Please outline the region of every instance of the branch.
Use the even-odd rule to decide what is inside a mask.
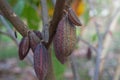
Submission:
[[[74,80],[80,80],[79,72],[77,64],[76,59],[74,55],[71,55],[70,58],[71,62],[71,66],[74,77]]]
[[[102,48],[103,44],[102,46],[103,40],[101,33],[100,35],[100,30],[98,29],[99,25],[95,22],[96,31],[98,36],[98,45],[96,59],[96,63],[94,75],[94,80],[98,80],[99,78],[99,72],[101,59],[100,59],[102,51]]]
[[[41,0],[41,4],[42,12],[42,16],[43,26],[47,24],[48,24],[48,12],[46,0]]]
[[[43,23],[42,36],[44,41],[47,42],[48,42],[49,38],[49,31],[48,18],[48,12],[46,0],[41,0],[41,4],[42,12],[42,19]]]
[[[7,22],[2,15],[0,15],[0,19],[2,23],[6,28],[7,29],[7,33],[12,40],[15,40],[13,41],[17,44],[15,45],[18,45],[18,42],[15,37],[13,30],[12,30]]]
[[[26,25],[21,21],[19,17],[15,14],[10,6],[6,1],[7,0],[0,0],[0,9],[3,14],[13,25],[16,29],[16,31],[17,29],[19,33],[23,36],[27,36],[28,29]]]

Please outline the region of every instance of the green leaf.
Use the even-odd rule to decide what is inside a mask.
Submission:
[[[98,39],[97,34],[94,34],[92,37],[92,42],[96,41]]]
[[[83,16],[84,16],[84,21],[86,25],[87,25],[87,24],[89,20],[89,9],[86,9],[86,10]]]
[[[27,22],[28,25],[30,29],[32,29],[37,30],[39,26],[40,19],[39,15],[38,15],[36,10],[34,10],[36,9],[31,6],[33,5],[27,4],[26,4],[23,11],[22,16],[22,17],[26,18]]]
[[[76,34],[78,37],[79,35],[80,37],[81,31],[80,27],[76,27]]]
[[[57,60],[55,55],[52,55],[52,59],[54,68],[55,76],[56,76],[56,80],[63,80],[63,75],[66,67],[64,67],[66,66],[62,64]],[[52,54],[53,52],[55,54],[54,50],[52,50]]]
[[[18,0],[15,6],[14,5],[14,10],[17,15],[21,15],[22,12],[24,8],[25,4],[25,0]]]
[[[5,0],[9,2],[11,6],[14,6],[17,2],[19,0]]]

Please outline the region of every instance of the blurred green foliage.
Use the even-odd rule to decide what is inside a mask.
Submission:
[[[5,36],[1,36],[0,41],[0,60],[6,59],[14,57],[18,57],[17,52],[17,48],[14,44],[13,46],[13,43],[9,38]],[[4,39],[4,43],[3,41]],[[12,43],[12,44],[11,45],[11,43]]]
[[[56,59],[54,50],[52,48],[52,57],[54,69],[55,77],[56,75],[56,80],[63,80],[64,71],[66,67],[67,66],[63,65]]]

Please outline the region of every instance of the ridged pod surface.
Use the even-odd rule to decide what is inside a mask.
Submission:
[[[71,22],[75,25],[79,26],[83,26],[82,25],[79,19],[75,13],[72,9],[73,8],[69,8],[68,11],[68,17]]]
[[[19,45],[19,59],[22,60],[25,58],[28,53],[29,49],[30,49],[29,42],[29,38],[27,37],[23,37]]]
[[[42,39],[42,35],[40,31],[32,31],[41,39]]]
[[[68,16],[69,15],[65,15],[61,20],[58,25],[58,27],[53,41],[55,52],[57,58],[62,64],[66,61],[67,57],[71,54],[75,47],[76,41],[76,29],[73,24],[69,21]]]
[[[44,79],[46,75],[48,70],[49,63],[48,59],[49,61],[48,57],[48,53],[47,50],[43,44],[41,43],[39,44],[38,44],[34,52],[34,69],[39,80],[44,80]]]
[[[34,32],[35,33],[29,32],[29,35],[30,47],[32,49],[33,53],[35,49],[38,43],[37,44],[35,37],[34,39],[33,34],[37,34]]]

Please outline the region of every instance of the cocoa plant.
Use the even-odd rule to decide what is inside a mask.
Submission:
[[[58,22],[60,27],[60,24],[61,26],[63,25],[63,31],[64,33],[62,34],[66,34],[68,35],[64,35],[61,39],[59,38],[61,40],[63,39],[62,43],[61,43],[58,45],[63,44],[62,46],[65,48],[62,48],[63,52],[66,52],[66,54],[64,53],[58,55],[58,58],[59,56],[61,60],[63,58],[60,56],[65,56],[64,59],[68,59],[67,58],[71,53],[72,52],[76,42],[75,33],[75,28],[71,20],[71,23],[70,20],[67,18],[69,17],[68,14],[64,17],[66,18],[62,18],[63,12],[62,12],[65,6],[65,4],[66,0],[57,0],[56,3],[54,12],[53,17],[49,26],[49,33],[50,39],[49,37],[48,43],[44,44],[41,43],[41,37],[38,38],[39,35],[40,37],[40,33],[38,36],[38,33],[34,32],[31,32],[31,30],[28,34],[29,29],[27,25],[22,21],[21,20],[15,13],[10,6],[6,1],[7,0],[0,0],[0,12],[2,12],[4,17],[8,19],[19,33],[23,36],[23,40],[21,42],[19,47],[20,55],[22,55],[22,58],[20,59],[24,59],[28,52],[30,48],[31,48],[34,53],[33,55],[34,57],[34,68],[38,78],[40,79],[38,80],[44,80],[45,75],[48,80],[49,78],[49,76],[48,75],[52,74],[52,77],[52,79],[50,78],[52,80],[54,80],[54,74],[51,73],[53,72],[52,69],[51,70],[52,66],[50,64],[49,69],[51,69],[48,73],[47,71],[48,69],[48,65],[49,63],[47,59],[48,59],[48,53],[46,49],[46,48],[48,49],[52,41],[55,34],[56,30],[58,24]],[[66,26],[68,26],[69,27],[64,28],[66,24]],[[67,46],[69,49],[71,50],[67,50]],[[61,17],[63,21],[61,22],[61,21]],[[70,44],[66,42],[71,42]],[[26,49],[25,45],[26,46],[28,47]],[[63,22],[64,20],[65,22],[65,23]],[[59,28],[57,29],[58,31],[59,29]],[[46,40],[48,38],[47,36]],[[51,58],[50,55],[49,58]],[[52,63],[51,60],[50,63]],[[74,35],[73,37],[71,36]],[[26,39],[27,36],[27,41]],[[42,0],[44,1],[46,0]],[[68,10],[67,12],[69,12]],[[46,24],[48,24],[47,22]],[[60,30],[62,30],[61,28]],[[68,30],[68,34],[67,32]],[[56,34],[58,34],[57,32]],[[63,38],[64,36],[64,40]],[[25,46],[23,46],[24,44]],[[60,23],[63,23],[61,24]]]
[[[68,9],[67,13],[66,11],[65,14],[60,21],[58,25],[58,27],[53,41],[55,52],[57,58],[62,64],[66,61],[67,57],[71,54],[75,47],[76,43],[76,30],[75,25],[81,25],[80,21],[79,20],[73,11],[70,11],[73,9]]]

